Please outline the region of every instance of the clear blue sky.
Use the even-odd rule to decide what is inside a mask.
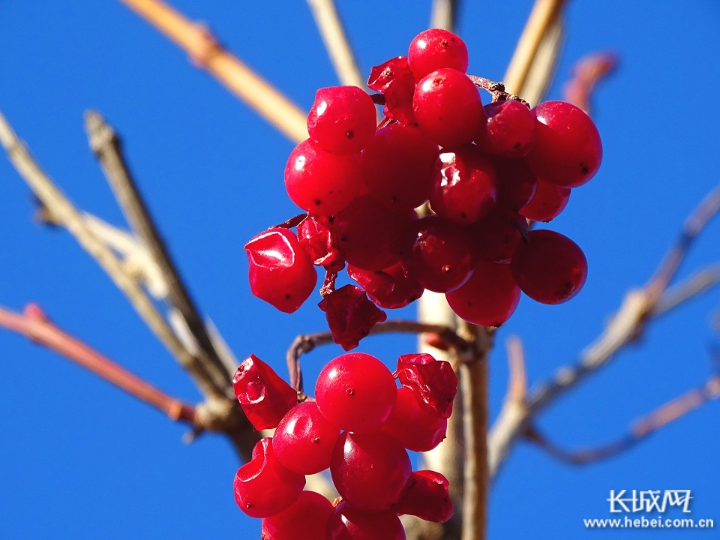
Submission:
[[[324,330],[321,312],[310,304],[293,317],[278,312],[250,296],[243,243],[259,230],[297,213],[283,191],[282,172],[292,145],[205,74],[193,68],[181,52],[115,0],[63,2],[0,1],[0,107],[48,172],[79,206],[121,226],[123,219],[87,146],[82,126],[82,111],[97,107],[122,134],[132,168],[195,298],[223,333],[238,356],[254,353],[281,369],[285,350],[296,334]],[[570,361],[597,336],[627,290],[646,282],[687,214],[718,181],[717,157],[720,153],[720,103],[715,95],[720,84],[720,5],[714,0],[642,2],[569,2],[566,46],[550,96],[556,98],[573,62],[588,52],[611,48],[621,56],[621,69],[596,92],[596,120],[604,141],[605,161],[594,181],[574,193],[567,210],[551,226],[576,240],[587,253],[590,269],[586,289],[571,303],[551,308],[523,300],[514,318],[499,332],[499,341],[514,333],[526,344],[530,379],[535,383]],[[0,332],[0,532],[3,539],[259,538],[259,521],[246,519],[234,505],[231,484],[238,460],[223,439],[207,435],[187,448],[180,440],[185,429],[49,352],[7,332]],[[688,416],[621,457],[578,470],[556,462],[534,448],[520,444],[492,490],[490,538],[717,538],[720,533],[720,408],[717,401]],[[65,231],[51,232],[32,223],[29,190],[4,158],[0,156],[0,254],[0,304],[20,310],[28,300],[40,302],[54,321],[175,396],[194,402],[200,395],[102,272]],[[638,344],[602,373],[541,416],[540,427],[569,448],[602,443],[624,433],[630,421],[704,381],[710,374],[709,350],[719,337],[710,330],[710,314],[720,306],[718,290],[658,321]],[[338,84],[305,2],[197,2],[177,0],[173,3],[191,17],[208,22],[229,48],[308,109],[317,87]],[[586,532],[581,519],[607,516],[610,489],[693,489],[693,518],[715,518],[715,531]],[[364,70],[404,51],[413,36],[428,25],[429,1],[338,2]],[[464,2],[458,31],[470,46],[470,73],[500,79],[532,1],[509,2]],[[708,229],[683,267],[682,276],[719,259],[720,220]],[[413,337],[369,338],[360,348],[390,361],[414,348]],[[492,357],[492,406],[496,414],[506,387],[505,353],[500,347]],[[307,356],[307,380],[313,381],[322,364],[340,351],[330,346]]]

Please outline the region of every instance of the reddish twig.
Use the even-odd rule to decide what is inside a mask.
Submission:
[[[196,419],[196,412],[194,407],[166,394],[130,372],[76,338],[65,332],[48,320],[41,308],[34,304],[28,304],[23,315],[0,307],[0,326],[25,336],[35,343],[46,347],[74,362],[142,401],[161,411],[173,420],[194,424]]]
[[[613,52],[605,51],[586,56],[579,60],[573,67],[570,80],[565,85],[563,89],[563,95],[564,99],[576,105],[585,111],[586,113],[591,114],[591,95],[597,84],[604,78],[615,70],[618,64],[618,56]]]
[[[471,75],[467,76],[472,80],[476,87],[486,90],[493,96],[492,101],[493,103],[501,101],[512,100],[519,101],[529,107],[528,103],[520,97],[516,95],[507,92],[505,86],[502,82],[496,82],[482,77]]]

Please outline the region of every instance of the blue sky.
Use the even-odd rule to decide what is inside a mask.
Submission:
[[[0,1],[0,108],[43,166],[77,205],[120,226],[123,218],[88,148],[81,118],[87,108],[99,109],[123,136],[131,167],[198,304],[213,319],[239,358],[253,352],[282,371],[284,352],[296,334],[324,330],[323,315],[310,303],[294,316],[281,314],[250,295],[242,246],[254,233],[297,213],[283,190],[282,172],[292,145],[207,75],[193,68],[179,50],[115,0],[63,2]],[[546,379],[558,366],[571,362],[600,332],[628,289],[644,284],[676,235],[685,216],[718,182],[717,157],[720,153],[720,104],[713,94],[720,85],[720,5],[713,1],[571,2],[568,9],[566,45],[549,98],[556,98],[575,60],[590,52],[612,48],[620,56],[621,68],[595,94],[596,121],[604,143],[604,163],[596,178],[573,194],[566,212],[550,225],[584,248],[590,267],[586,289],[570,303],[553,307],[522,300],[517,313],[499,333],[499,342],[514,333],[525,341],[531,383]],[[0,391],[0,524],[4,538],[259,538],[259,522],[245,518],[235,506],[230,485],[238,462],[226,441],[207,435],[188,447],[180,441],[184,428],[44,349],[4,330],[0,335],[3,375]],[[638,532],[585,531],[582,518],[608,517],[609,490],[692,489],[694,518],[715,518],[716,531],[644,531],[643,538],[714,538],[720,525],[719,408],[715,401],[679,421],[621,457],[580,469],[558,463],[531,446],[519,445],[492,490],[490,538],[636,538]],[[197,391],[99,268],[66,232],[46,230],[32,223],[29,190],[4,158],[0,158],[0,251],[0,304],[19,310],[29,301],[38,301],[57,323],[171,394],[190,401],[200,399]],[[592,446],[622,435],[632,420],[706,380],[711,372],[709,350],[718,340],[709,321],[720,305],[720,293],[715,291],[659,320],[637,344],[591,381],[564,398],[542,416],[538,426],[567,447]],[[178,0],[173,4],[191,17],[208,22],[225,44],[307,110],[317,88],[338,84],[305,2],[197,2]],[[406,51],[412,37],[427,26],[430,2],[338,2],[363,70]],[[500,79],[533,2],[464,2],[458,29],[470,50],[470,73]],[[719,259],[720,221],[704,233],[680,272],[682,277]],[[390,362],[415,347],[413,337],[383,336],[367,340],[360,348]],[[506,386],[505,352],[499,347],[492,358],[492,408],[498,411]],[[313,381],[323,364],[341,351],[335,346],[308,354],[305,380]]]

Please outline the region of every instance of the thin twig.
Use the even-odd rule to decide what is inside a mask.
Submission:
[[[218,357],[199,312],[184,283],[161,237],[126,163],[122,150],[121,140],[111,126],[107,124],[102,116],[94,111],[88,111],[85,116],[85,123],[90,147],[99,161],[103,171],[128,222],[132,228],[139,236],[161,273],[163,280],[167,286],[168,301],[180,314],[197,346],[190,348],[216,381],[216,385],[220,388],[224,384],[229,396],[230,392],[232,374],[227,371]]]
[[[214,378],[197,359],[188,352],[134,278],[127,271],[109,247],[96,237],[86,225],[82,215],[55,185],[39,166],[1,113],[0,116],[0,141],[17,171],[58,222],[74,236],[78,242],[98,263],[119,288],[128,298],[138,313],[178,361],[191,375],[201,391],[207,397],[225,397],[225,387],[217,385]]]
[[[365,84],[336,7],[334,0],[307,0],[330,58],[341,84],[364,88]]]
[[[521,340],[516,336],[511,336],[506,341],[509,371],[509,385],[507,395],[507,399],[522,403],[525,401],[527,390],[527,378],[523,346]]]
[[[291,140],[299,142],[307,138],[306,114],[278,90],[235,56],[226,51],[209,30],[204,26],[191,21],[167,4],[159,0],[120,0],[188,53],[195,65],[206,70]]]
[[[433,0],[430,24],[430,28],[439,28],[454,32],[456,24],[458,11],[460,0]]]
[[[618,56],[613,52],[607,51],[597,53],[593,53],[582,58],[573,66],[570,79],[563,87],[563,98],[583,109],[587,114],[591,114],[591,97],[594,90],[599,82],[610,74],[616,69],[618,62]]]
[[[41,309],[37,305],[31,304],[26,307],[24,314],[13,312],[0,306],[0,326],[25,336],[33,342],[46,347],[88,370],[140,400],[156,408],[175,421],[181,421],[192,425],[196,423],[196,412],[194,407],[164,393],[103,355],[78,339],[65,332],[48,320]]]

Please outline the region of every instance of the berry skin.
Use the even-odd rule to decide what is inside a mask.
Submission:
[[[288,195],[295,204],[304,210],[314,214],[326,216],[333,215],[345,208],[351,200],[356,197],[361,183],[359,164],[359,154],[339,155],[332,154],[324,150],[316,143],[309,139],[297,145],[291,153],[285,169],[285,185]]]
[[[524,159],[508,159],[496,158],[494,161],[494,166],[497,178],[497,207],[517,212],[526,205],[532,198],[536,191],[538,180],[527,164]]]
[[[507,264],[496,264],[484,261],[480,261],[475,269],[473,275],[467,283],[455,291],[445,294],[449,305],[458,316],[467,321],[477,325],[497,327],[507,321],[514,312],[520,299],[520,291]]]
[[[325,533],[328,521],[334,510],[331,502],[320,494],[310,491],[303,491],[295,502],[284,511],[264,519],[262,523],[262,540],[321,540],[325,539]]]
[[[468,66],[468,52],[467,47],[463,40],[456,35],[444,29],[430,29],[422,32],[415,37],[409,47],[408,57],[410,68],[416,80],[420,80],[430,73],[442,68],[452,68],[466,74]]]
[[[377,512],[390,509],[393,504],[397,502],[410,477],[411,465],[407,452],[396,440],[387,435],[378,432],[369,434],[342,433],[338,439],[333,454],[330,470],[334,484],[339,493],[347,503],[359,509]]]
[[[366,292],[371,301],[382,308],[393,309],[405,307],[422,296],[424,289],[404,263],[400,262],[382,270],[374,271],[368,271],[349,265],[347,269],[348,275],[360,285]]]
[[[411,478],[401,496],[400,500],[392,507],[399,514],[406,514],[413,515],[430,522],[445,523],[453,516],[453,505],[449,495],[449,481],[441,474],[430,469],[412,472]]]
[[[326,536],[326,540],[405,540],[406,536],[401,522],[394,511],[374,512],[367,512],[356,508],[343,501],[335,509],[328,521]]]
[[[290,471],[304,475],[314,474],[326,469],[330,466],[330,460],[336,440],[340,433],[340,429],[322,416],[315,402],[305,402],[297,405],[285,415],[279,424],[272,440],[273,448],[278,460]]]
[[[316,383],[315,392],[318,408],[324,417],[344,430],[363,433],[375,431],[388,418],[397,399],[397,389],[391,373],[381,361],[370,355],[362,353],[349,353],[337,357],[325,366],[319,375]]]
[[[264,438],[258,442],[253,450],[252,459],[237,471],[234,481],[235,500],[239,508],[248,515],[252,517],[265,518],[279,513],[286,509],[297,500],[305,485],[305,477],[291,472],[281,465],[274,454],[270,438]]]
[[[340,344],[345,351],[350,350],[358,346],[360,340],[368,335],[376,323],[386,321],[387,315],[370,301],[363,290],[351,285],[346,285],[326,295],[324,299],[318,304],[321,310],[326,313],[326,318],[335,343]]]
[[[254,355],[250,355],[239,366],[232,380],[234,392],[244,412],[254,427],[258,430],[275,428],[288,411],[297,405],[297,392],[274,372],[272,368]]]
[[[497,179],[492,160],[473,144],[441,152],[438,157],[432,191],[430,195],[430,204],[434,212],[445,219],[462,224],[467,224],[475,222],[490,212],[495,205],[497,197]]]
[[[375,133],[376,125],[376,115],[375,106],[370,96],[361,89],[354,86],[335,86],[337,87],[322,88],[317,91],[314,103],[308,116],[308,131],[311,139],[327,152],[342,155],[358,153],[369,143]]]
[[[311,294],[317,282],[317,275],[308,254],[302,248],[293,232],[284,228],[271,228],[250,240],[245,246],[249,263],[249,279],[252,292],[255,296],[269,303],[286,314],[295,312]]]
[[[418,400],[413,390],[408,387],[400,387],[398,391],[396,404],[388,420],[383,424],[381,431],[394,438],[406,449],[417,452],[426,452],[436,447],[446,437],[447,419],[439,415],[434,409]]]
[[[332,217],[308,215],[297,227],[298,240],[300,244],[312,260],[314,265],[323,266],[330,271],[340,271],[344,266],[343,254],[335,246],[334,235],[331,227]]]
[[[600,136],[594,123],[581,109],[569,103],[560,101],[549,101],[540,104],[531,111],[536,115],[535,130],[535,144],[527,156],[528,165],[538,177],[546,181],[568,188],[578,187],[591,179],[600,167],[603,152]]]
[[[468,279],[472,272],[473,266],[473,256],[469,238],[463,229],[453,223],[446,221],[435,215],[430,215],[417,221],[414,228],[406,261],[409,269],[416,275],[419,283],[427,289],[436,292],[444,292],[458,288]]]
[[[391,59],[380,65],[372,67],[367,87],[383,93],[386,101],[383,111],[386,116],[405,125],[415,124],[415,119],[413,111],[413,97],[415,89],[415,80],[409,66],[407,57],[401,56]]]
[[[570,188],[561,187],[542,180],[538,180],[536,193],[526,206],[520,210],[521,215],[527,218],[535,221],[548,222],[555,218],[564,210],[568,203],[571,191]]]
[[[471,143],[476,135],[484,116],[480,94],[474,84],[463,72],[449,68],[443,68],[429,74],[418,82],[413,99],[413,107],[417,123],[431,140],[443,147],[453,147]]]
[[[397,369],[395,375],[399,382],[404,386],[412,389],[418,399],[433,409],[442,417],[447,419],[451,416],[454,400],[457,393],[458,379],[449,362],[436,360],[432,355],[425,353],[403,355],[398,358]]]
[[[587,277],[587,261],[580,247],[567,237],[550,230],[534,230],[529,233],[528,241],[519,245],[510,265],[512,273],[520,289],[529,297],[543,304],[558,304],[570,300],[582,289]]]
[[[362,177],[370,195],[390,208],[410,211],[427,201],[433,180],[435,160],[437,156],[437,146],[432,142],[417,127],[393,124],[378,130],[361,157]]]
[[[481,123],[476,140],[477,144],[491,155],[508,158],[518,158],[527,154],[533,146],[534,138],[535,117],[528,107],[516,100],[507,100],[502,102],[492,103],[484,106],[485,121]]]
[[[495,211],[490,214],[471,227],[472,241],[475,254],[478,260],[495,263],[506,264],[510,263],[517,246],[528,229],[527,219],[517,213],[504,211]]]

